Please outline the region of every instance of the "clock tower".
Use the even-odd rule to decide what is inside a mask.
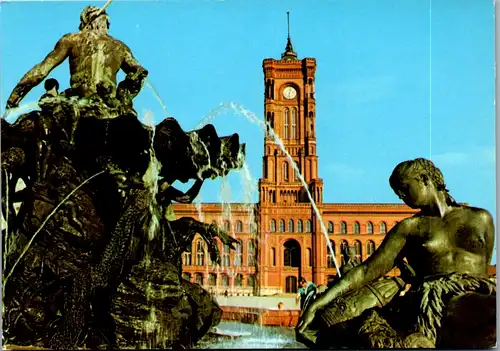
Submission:
[[[261,241],[266,244],[262,248],[259,264],[262,269],[260,278],[265,286],[281,286],[286,291],[295,291],[299,276],[317,282],[324,280],[324,257],[326,257],[326,241],[322,234],[319,219],[311,203],[313,199],[321,215],[323,199],[323,181],[319,178],[315,123],[316,117],[315,82],[316,60],[312,58],[299,58],[293,47],[288,26],[288,35],[285,50],[279,59],[263,59],[264,83],[264,113],[268,129],[264,138],[263,174],[259,182],[259,214]],[[278,136],[282,143],[276,142],[274,135]],[[286,152],[279,145],[282,144]]]
[[[192,204],[174,204],[176,218],[191,217],[207,222],[224,220],[223,229],[235,235],[239,242],[234,252],[220,242],[218,246],[221,253],[222,270],[207,261],[206,242],[197,234],[190,249],[183,253],[183,277],[220,293],[266,295],[297,292],[299,276],[320,285],[325,284],[339,274],[335,262],[345,262],[344,248],[354,248],[354,259],[364,260],[369,257],[382,242],[386,233],[399,221],[414,215],[415,211],[405,205],[393,204],[363,204],[325,203],[323,196],[323,180],[319,178],[316,133],[316,108],[315,85],[316,60],[312,58],[299,58],[294,50],[289,29],[285,49],[280,58],[263,60],[264,84],[264,111],[268,129],[264,136],[263,171],[259,184],[259,202],[252,207],[253,215],[249,215],[249,203],[233,204],[231,211],[231,219],[224,218],[224,205],[214,203],[202,204],[202,218],[199,207]]]
[[[266,134],[264,141],[263,175],[259,182],[260,198],[260,204],[270,204],[285,203],[289,204],[310,202],[307,194],[300,179],[299,174],[303,177],[315,202],[320,204],[323,200],[322,195],[323,182],[318,175],[318,158],[316,154],[315,109],[316,105],[314,93],[316,62],[315,58],[306,58],[299,60],[293,48],[290,36],[288,36],[286,48],[280,60],[270,59],[264,59],[263,63],[264,77],[264,115],[268,124],[282,141],[292,160],[276,143],[270,130]]]

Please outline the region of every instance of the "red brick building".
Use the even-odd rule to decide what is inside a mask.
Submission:
[[[185,278],[203,285],[209,290],[234,294],[252,294],[265,295],[288,292],[296,292],[298,276],[302,276],[319,284],[325,284],[329,276],[336,276],[336,269],[327,245],[326,233],[330,240],[338,263],[342,265],[341,245],[348,245],[354,248],[358,257],[364,260],[380,245],[386,232],[399,221],[411,215],[415,212],[404,204],[344,204],[323,202],[323,182],[318,173],[318,156],[316,152],[316,122],[315,78],[316,62],[314,58],[298,59],[289,37],[286,48],[280,60],[264,59],[264,112],[267,121],[282,140],[289,156],[276,144],[270,131],[264,138],[263,173],[258,185],[260,201],[256,204],[231,204],[231,216],[223,215],[224,209],[222,204],[202,204],[200,209],[193,205],[176,204],[174,208],[177,217],[189,216],[208,222],[216,222],[239,240],[240,244],[234,252],[218,242],[222,260],[220,266],[212,266],[206,251],[206,246],[200,236],[194,239],[191,253],[183,253],[183,273]],[[319,216],[315,211],[298,175],[302,176],[317,207]],[[320,215],[325,226],[320,225]]]

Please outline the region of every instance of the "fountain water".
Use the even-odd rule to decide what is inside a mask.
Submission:
[[[162,215],[159,211],[159,207],[157,203],[158,186],[159,176],[161,169],[161,164],[156,157],[153,144],[155,132],[154,115],[152,111],[145,111],[143,114],[143,123],[151,128],[152,132],[149,153],[150,159],[148,167],[143,177],[144,184],[149,191],[149,201],[148,208],[150,216],[150,220],[148,228],[148,240],[146,240],[144,251],[146,268],[147,269],[151,263],[151,251],[150,242],[156,238],[159,232],[160,226],[160,216]],[[164,344],[165,340],[159,340],[166,338],[164,330],[158,320],[155,307],[151,304],[149,314],[143,325],[143,332],[144,348],[151,348],[153,345]],[[151,282],[149,282],[146,291],[146,299],[148,302],[154,293]],[[162,237],[162,246],[165,250],[165,236]]]
[[[306,192],[320,224],[321,230],[327,242],[327,246],[333,259],[333,261],[339,277],[341,276],[340,269],[332,246],[331,245],[328,234],[321,215],[304,179],[301,173],[290,154],[289,154],[280,137],[275,132],[269,123],[260,119],[253,113],[245,108],[241,105],[232,102],[220,104],[217,108],[215,108],[205,117],[201,120],[198,126],[203,126],[210,122],[222,113],[229,111],[233,111],[243,116],[251,122],[258,125],[264,133],[268,133],[272,137],[275,144],[279,146],[290,162],[294,169]]]
[[[283,335],[283,330],[277,332],[261,325],[249,326],[254,329],[252,332],[247,332],[248,337],[237,342],[224,343],[224,345],[218,343],[200,344],[204,347],[211,347],[210,345],[218,347],[239,347],[249,347],[247,346],[268,348],[273,347],[301,347],[302,345],[295,343],[293,335]],[[253,201],[253,197],[258,191],[255,181],[246,162],[242,162],[243,166],[240,171],[241,183],[243,190],[243,202],[247,209],[248,215],[249,230],[252,235],[257,235]],[[223,212],[220,219],[223,223],[226,219],[232,224],[232,207],[231,209],[232,195],[231,188],[229,183],[227,177],[222,177],[221,186],[219,193],[219,199],[222,204]],[[158,335],[159,330],[155,330],[156,320],[155,310],[152,307],[149,317],[144,326],[144,331],[148,334]],[[154,177],[154,171],[159,171],[155,162],[154,154],[151,152],[151,161],[148,170],[153,173],[148,175],[154,180],[150,189],[154,193],[157,189],[157,178]],[[190,135],[192,146],[198,145],[199,150],[194,151],[208,154],[208,150],[205,144],[199,140],[192,140],[198,136],[194,133]],[[215,264],[215,271],[218,277],[221,272],[230,275],[233,281],[233,291],[234,289],[234,278],[238,272],[234,271],[229,272],[229,268]],[[211,111],[207,117],[211,121],[228,108],[224,104]],[[204,215],[201,202],[201,198],[199,195],[195,200],[195,204],[200,221],[204,221]],[[150,88],[166,114],[166,108],[161,98],[149,81],[145,84]],[[240,336],[243,329],[250,327],[237,323],[229,327],[239,329]],[[275,139],[280,141],[276,143],[285,151],[284,146],[278,136],[274,134]],[[305,183],[303,179],[301,179],[309,195],[311,202],[314,203]],[[154,228],[156,222],[151,222],[150,233],[154,232]],[[252,122],[256,122],[260,125],[262,122],[254,116]],[[207,276],[209,272],[208,259],[205,264]],[[216,279],[216,291],[219,288],[220,280]],[[220,327],[225,328],[226,322],[221,322]],[[146,114],[144,117],[145,120],[153,114]],[[230,227],[230,230],[235,237],[234,228]],[[231,109],[238,111],[231,105]],[[196,129],[202,128],[200,124]],[[290,154],[286,154],[290,159]],[[206,123],[207,118],[203,119]],[[285,331],[290,333],[290,330]]]
[[[227,221],[230,223],[230,227],[228,229],[234,237],[234,231],[231,224],[232,222],[232,209],[231,205],[232,199],[232,194],[231,187],[229,183],[228,178],[224,176],[221,180],[221,184],[219,192],[219,200],[221,203],[223,211],[221,219],[222,223],[221,224]],[[223,228],[226,230],[228,228]]]
[[[110,94],[102,95],[98,84],[97,93],[87,100],[78,98],[51,98],[54,92],[52,87],[33,108],[41,107],[42,112],[27,115],[28,122],[44,121],[52,112],[54,124],[38,123],[35,129],[46,128],[41,141],[53,125],[58,134],[48,142],[58,146],[48,150],[41,163],[50,170],[43,174],[43,184],[38,184],[35,190],[62,198],[55,208],[50,201],[43,202],[39,207],[28,208],[27,219],[39,219],[49,211],[39,229],[32,231],[31,224],[26,230],[27,234],[34,233],[4,281],[5,284],[39,232],[52,217],[51,227],[44,231],[42,241],[36,242],[30,253],[34,258],[17,266],[24,268],[33,262],[29,282],[25,280],[25,269],[13,276],[7,296],[25,295],[18,300],[27,306],[36,299],[44,320],[28,321],[26,326],[34,335],[23,335],[24,325],[16,335],[19,317],[11,318],[10,339],[24,343],[41,340],[52,348],[82,346],[76,325],[90,326],[85,317],[96,306],[92,302],[96,287],[112,286],[109,305],[100,311],[116,321],[113,330],[93,330],[98,339],[86,342],[98,344],[101,336],[114,335],[112,340],[127,345],[154,347],[167,344],[161,339],[184,346],[197,341],[217,319],[219,310],[206,293],[197,286],[179,280],[179,263],[177,254],[182,246],[173,241],[167,241],[166,250],[162,253],[159,236],[163,203],[157,203],[161,165],[183,164],[169,174],[164,167],[162,174],[166,180],[198,178],[194,172],[198,164],[190,165],[185,153],[192,152],[185,142],[185,132],[169,119],[159,126],[155,141],[154,115],[148,111],[143,115],[144,124],[138,123],[130,100],[123,101],[113,100]],[[90,79],[84,84],[114,78],[114,72],[106,72],[102,43],[91,42],[90,65],[70,74]],[[230,140],[224,158],[228,163],[220,173],[219,162],[214,167],[212,178],[241,167],[235,161],[235,146],[242,150],[238,137],[220,137],[210,129],[211,135],[204,134],[200,138]],[[133,98],[140,90],[146,71],[138,66],[137,74],[124,80],[124,98]],[[71,204],[59,211],[61,205],[85,184],[102,173],[107,173],[104,180],[79,192]],[[60,294],[51,301],[38,301],[41,288],[48,281]],[[123,175],[134,174],[140,170],[144,186],[125,186],[113,180],[127,180]],[[186,217],[187,231],[177,230],[178,241],[183,244],[187,234],[192,235],[200,224]],[[22,140],[12,142],[8,148],[23,147],[36,156],[40,153]],[[82,15],[89,23],[95,20],[95,7],[86,7]],[[53,261],[54,274],[35,274],[43,270],[45,259]],[[145,85],[150,88],[167,115],[166,107],[155,88],[147,80]],[[27,132],[14,125],[12,129],[5,128],[12,138]],[[208,243],[216,236],[229,243],[227,238],[210,227]],[[219,154],[212,142],[200,147],[201,153],[210,151]],[[74,184],[79,185],[64,198],[64,188]],[[68,291],[58,287],[74,277]],[[63,109],[74,103],[76,110],[74,115]],[[171,330],[178,339],[164,337],[166,329]],[[105,168],[88,179],[79,179],[100,169]],[[67,44],[72,45],[89,44],[84,36],[81,42]],[[96,264],[87,259],[102,254]],[[51,315],[45,316],[46,304],[50,304]],[[18,301],[12,298],[7,307],[15,306]],[[58,252],[52,255],[46,253],[57,246]],[[134,237],[133,232],[143,233],[143,238]],[[108,0],[97,16],[113,1]],[[70,60],[85,59],[72,54]],[[19,307],[19,316],[24,314],[24,306]],[[101,240],[110,231],[112,238]],[[73,240],[69,232],[83,240]],[[82,213],[83,224],[76,219]],[[121,284],[122,278],[133,284]],[[144,243],[144,248],[136,245],[138,241]],[[112,58],[114,50],[107,50]],[[78,135],[73,145],[73,134]],[[230,208],[225,211],[230,219]],[[73,218],[75,223],[66,223]],[[191,307],[191,313],[184,312]]]
[[[202,339],[197,347],[200,349],[252,349],[256,348],[261,349],[280,349],[298,348],[303,349],[304,345],[295,341],[295,336],[294,332],[291,328],[263,326],[258,324],[248,324],[232,321],[221,321],[219,325],[214,329],[218,332],[226,336],[223,338],[216,338],[214,341],[214,337],[209,335]]]
[[[228,110],[224,108],[221,108],[225,106],[222,102],[220,105],[214,108],[205,115],[195,128],[195,129],[199,129],[201,128],[215,119],[215,118],[224,113]]]
[[[253,198],[254,194],[258,193],[257,183],[252,176],[247,162],[245,161],[243,164],[242,170],[240,172],[241,179],[241,183],[243,188],[243,203],[246,205],[248,214],[248,222],[250,226],[250,230],[252,234],[255,232],[255,216],[254,211]]]
[[[5,111],[1,117],[3,119],[14,121],[18,117],[21,115],[34,110],[39,110],[39,107],[38,102],[28,102],[30,103],[25,103],[16,108],[9,109]]]
[[[165,104],[161,98],[158,92],[154,87],[148,78],[145,81],[145,85],[151,90],[154,96],[157,100],[164,111],[166,116],[168,116],[168,112]]]
[[[154,114],[150,111],[146,111],[143,115],[143,122],[151,128],[152,132],[150,149],[149,151],[150,161],[147,169],[143,177],[144,184],[149,190],[150,196],[149,210],[151,215],[151,221],[148,233],[150,241],[154,239],[158,230],[159,224],[159,215],[157,212],[157,208],[156,197],[158,193],[158,186],[159,176],[161,168],[161,164],[156,157],[153,145],[154,135],[155,131],[154,124]]]

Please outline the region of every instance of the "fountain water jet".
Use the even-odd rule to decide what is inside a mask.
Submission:
[[[209,114],[201,120],[198,126],[202,126],[211,121],[223,112],[229,111],[233,111],[243,116],[251,122],[258,125],[264,133],[269,133],[276,145],[278,145],[290,162],[293,167],[307,194],[315,213],[318,218],[322,232],[327,242],[327,246],[332,256],[333,260],[338,276],[341,277],[340,268],[336,258],[335,253],[331,245],[327,231],[322,219],[322,217],[303,177],[300,171],[293,160],[293,159],[286,149],[282,141],[268,122],[266,122],[260,119],[253,113],[242,106],[242,105],[232,102],[220,104],[218,107],[213,109]]]
[[[222,177],[221,182],[219,193],[219,200],[221,203],[223,211],[221,219],[223,224],[225,220],[229,221],[230,226],[228,229],[234,237],[234,232],[232,224],[232,209],[231,205],[232,199],[232,193],[230,185],[227,177]]]
[[[5,111],[1,117],[2,119],[11,120],[13,123],[12,119],[16,119],[21,115],[33,110],[39,110],[39,106],[38,102],[30,102],[28,103],[22,104],[22,105],[16,108],[12,108]],[[12,117],[15,116],[15,118]]]
[[[154,114],[150,111],[146,111],[143,116],[143,122],[150,127],[152,131],[150,148],[149,153],[150,159],[148,167],[143,177],[144,185],[149,189],[150,193],[149,211],[152,217],[148,233],[149,235],[149,241],[154,239],[158,230],[159,222],[156,199],[158,192],[158,186],[159,176],[161,169],[161,164],[156,157],[153,144],[155,134],[154,121]]]
[[[198,195],[195,199],[194,201],[196,210],[197,210],[198,216],[200,221],[203,222],[204,222],[205,218],[204,213],[202,207],[202,200],[200,195]]]
[[[168,112],[166,106],[160,96],[158,92],[154,87],[148,78],[145,81],[145,85],[151,90],[154,96],[164,111],[166,116],[168,116]]]
[[[253,194],[258,193],[258,189],[255,184],[256,184],[252,176],[247,162],[245,161],[243,164],[242,170],[240,171],[241,179],[241,183],[243,187],[243,200],[246,205],[248,213],[249,221],[248,221],[250,226],[255,226],[255,218],[253,202]],[[250,229],[253,234],[254,228]]]

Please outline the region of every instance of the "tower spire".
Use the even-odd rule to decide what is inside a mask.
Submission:
[[[282,60],[296,60],[298,55],[294,52],[293,47],[291,40],[290,33],[290,14],[289,16],[290,11],[287,11],[287,32],[288,30],[287,42],[286,46],[285,51],[281,56]]]
[[[287,20],[288,36],[288,40],[290,40],[290,22],[289,11],[287,11]]]

